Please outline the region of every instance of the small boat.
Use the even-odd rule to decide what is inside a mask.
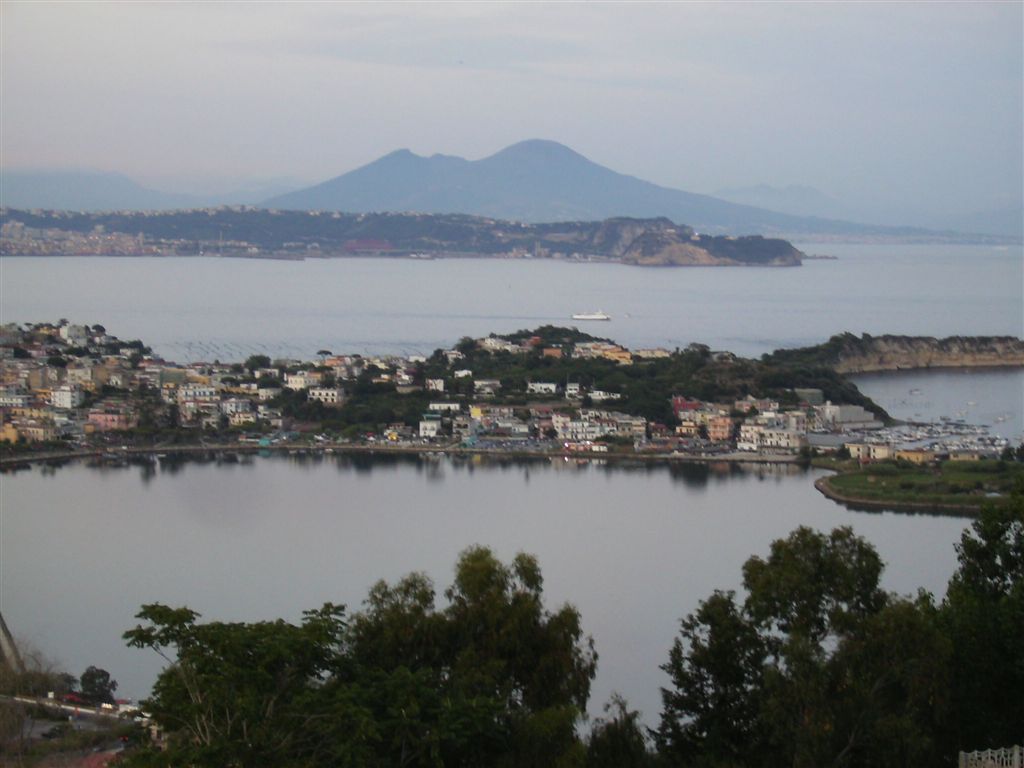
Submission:
[[[600,311],[589,313],[577,313],[572,315],[571,319],[575,320],[596,321],[610,321],[611,317],[602,311]]]

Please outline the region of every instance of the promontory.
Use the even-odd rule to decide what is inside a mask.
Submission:
[[[711,236],[664,218],[641,219],[621,217],[595,221],[528,223],[457,214],[383,213],[358,214],[326,211],[282,211],[237,206],[162,212],[83,212],[0,209],[0,255],[25,256],[115,255],[120,256],[221,256],[294,259],[347,256],[434,258],[475,257],[508,258],[547,258],[583,261],[606,261],[645,266],[800,266],[803,254],[786,240],[757,236]]]

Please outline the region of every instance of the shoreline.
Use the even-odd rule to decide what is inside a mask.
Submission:
[[[125,448],[97,449],[30,454],[0,458],[0,468],[5,468],[60,461],[71,461],[84,459],[179,454],[228,453],[258,454],[265,453],[332,455],[375,453],[401,455],[452,455],[518,459],[525,458],[545,459],[558,458],[623,462],[670,463],[710,463],[721,462],[739,464],[798,465],[804,463],[796,454],[767,454],[731,452],[720,454],[642,453],[612,453],[564,451],[499,450],[463,447],[457,444],[439,445],[392,446],[337,443],[324,443],[313,445],[291,444],[267,446],[231,443],[212,444],[187,444],[172,446],[133,446]]]
[[[814,480],[814,488],[829,500],[855,511],[882,512],[888,511],[901,513],[938,514],[976,518],[982,505],[961,505],[923,502],[885,501],[848,496],[835,491],[829,481],[834,474]]]

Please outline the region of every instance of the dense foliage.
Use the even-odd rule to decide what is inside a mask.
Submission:
[[[147,623],[125,634],[129,644],[174,654],[177,660],[160,676],[147,707],[169,734],[168,749],[136,756],[136,764],[218,766],[376,766],[380,765],[533,766],[577,763],[582,750],[576,731],[596,668],[596,653],[581,631],[579,614],[569,605],[551,613],[543,605],[541,575],[535,559],[522,554],[504,566],[485,548],[471,548],[460,556],[453,585],[445,592],[446,608],[436,608],[434,588],[426,577],[414,573],[393,586],[381,581],[372,589],[363,610],[346,620],[343,610],[331,604],[307,613],[299,626],[280,621],[249,624],[197,623],[194,611],[147,605],[138,616]]]
[[[505,566],[483,547],[463,552],[441,608],[430,580],[420,574],[373,586],[362,610],[349,617],[333,604],[306,613],[302,623],[201,624],[193,611],[149,604],[138,616],[146,622],[125,634],[130,645],[155,649],[172,662],[160,677],[146,706],[167,734],[165,749],[137,751],[128,762],[141,766],[619,766],[939,766],[956,764],[956,752],[1018,743],[1024,714],[1024,530],[1024,495],[1010,505],[986,510],[960,540],[959,564],[944,601],[936,605],[931,595],[900,596],[881,589],[882,562],[872,546],[845,527],[825,534],[804,527],[773,543],[767,557],[751,557],[743,567],[744,597],[716,591],[687,617],[663,667],[670,680],[654,742],[624,700],[616,695],[585,738],[577,730],[597,664],[592,642],[582,636],[579,613],[567,605],[552,613],[543,606],[541,573],[534,558],[522,554]]]
[[[986,509],[958,545],[960,565],[940,606],[925,592],[909,599],[880,590],[881,563],[874,550],[845,527],[826,535],[802,527],[772,546],[768,559],[751,558],[743,568],[746,598],[740,603],[732,592],[716,592],[684,620],[665,669],[673,685],[663,691],[664,708],[657,736],[658,751],[669,766],[906,766],[955,764],[957,752],[1018,744],[1024,712],[1024,592],[1024,497],[1017,495],[1010,506]]]

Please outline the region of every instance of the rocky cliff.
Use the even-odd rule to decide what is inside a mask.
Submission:
[[[1024,367],[1024,342],[1020,338],[1007,336],[991,337],[953,337],[943,338],[884,335],[876,337],[865,334],[859,337],[853,334],[846,333],[832,337],[827,343],[818,346],[791,350],[780,350],[769,356],[776,362],[794,365],[826,365],[843,374],[849,374],[912,369],[971,367]]]

